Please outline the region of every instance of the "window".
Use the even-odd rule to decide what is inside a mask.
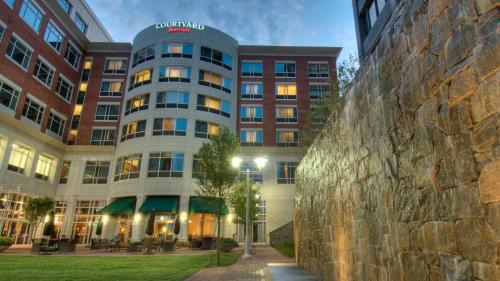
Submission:
[[[162,152],[158,153],[150,153],[148,172],[148,177],[174,177],[181,178],[183,175],[184,157],[184,153],[174,152]]]
[[[6,27],[0,22],[0,41],[2,40],[4,32],[5,32]]]
[[[15,89],[1,80],[0,81],[0,103],[10,109],[15,111],[17,104],[17,103],[19,96],[19,91]]]
[[[296,84],[282,83],[277,83],[276,86],[276,96],[275,94],[276,99],[296,99],[297,91],[297,89]]]
[[[9,43],[7,48],[6,55],[25,70],[27,70],[32,54],[32,49],[31,49],[26,45],[19,40],[14,36],[11,36]]]
[[[74,89],[72,84],[67,80],[64,78],[60,76],[57,83],[56,89],[56,93],[61,97],[70,103],[73,90]]]
[[[33,1],[29,0],[24,0],[22,6],[20,10],[19,16],[31,27],[32,27],[34,31],[38,33],[40,30],[41,24],[43,20],[43,13],[42,11]]]
[[[122,126],[122,134],[121,139],[122,143],[123,141],[131,139],[140,137],[144,137],[145,133],[146,125],[146,120],[142,120],[140,121],[134,121]]]
[[[61,50],[62,45],[64,40],[64,36],[60,30],[50,21],[49,22],[45,31],[44,40],[51,46],[59,53]]]
[[[23,108],[22,115],[28,119],[36,123],[37,124],[41,124],[42,119],[45,108],[43,106],[39,104],[35,101],[30,98],[26,98],[26,100]]]
[[[114,181],[138,178],[139,176],[140,168],[141,164],[142,156],[141,154],[132,154],[134,155],[124,156],[117,159],[115,172]]]
[[[211,72],[204,70],[200,70],[199,73],[199,84],[202,85],[211,87],[217,89],[225,91],[223,92],[231,93],[232,84],[232,80],[231,79],[221,75],[217,73]]]
[[[29,149],[19,145],[15,144],[13,144],[11,153],[8,164],[8,170],[13,171],[17,173],[24,174],[25,170],[27,167],[28,160],[31,158],[30,151]]]
[[[242,64],[242,69],[241,76],[246,77],[262,77],[263,73],[263,63],[261,62],[247,62],[243,61]]]
[[[61,168],[59,180],[59,184],[65,184],[68,182],[68,178],[71,166],[71,161],[63,161],[62,167]]]
[[[78,50],[73,44],[69,43],[66,49],[65,56],[66,61],[73,67],[76,69],[78,69],[81,57],[81,53]]]
[[[112,145],[114,144],[115,134],[115,129],[93,129],[91,139],[91,145]]]
[[[35,178],[40,179],[46,181],[48,181],[50,174],[51,168],[53,163],[53,159],[46,156],[40,154],[38,158],[38,160],[35,173]]]
[[[122,95],[123,89],[123,81],[111,81],[105,80],[101,82],[100,93],[99,95],[102,97],[119,97]]]
[[[295,71],[296,73],[295,66],[295,62],[277,62],[275,65],[275,73],[276,77],[292,77],[292,78],[296,76]]]
[[[280,106],[276,108],[276,122],[281,123],[297,123],[298,117],[298,111],[296,106]]]
[[[147,69],[134,74],[130,79],[130,85],[129,90],[131,90],[138,87],[143,85],[150,84],[151,82],[153,72],[152,69]]]
[[[188,83],[190,82],[191,72],[191,68],[187,67],[177,66],[164,66],[160,67],[160,74],[159,81],[162,82],[183,82]]]
[[[168,91],[164,92],[159,92],[157,95],[156,104],[156,108],[180,108],[187,109],[189,104],[189,93],[187,92]]]
[[[15,0],[2,0],[11,8],[13,8],[15,3]]]
[[[127,61],[126,59],[107,59],[105,65],[104,73],[107,74],[125,74]]]
[[[114,121],[118,120],[119,110],[119,104],[98,104],[97,106],[95,118],[96,121]]]
[[[162,58],[174,57],[191,58],[192,58],[193,49],[193,45],[192,44],[184,43],[164,43],[162,46]]]
[[[85,34],[87,30],[88,26],[87,24],[81,17],[78,13],[76,13],[74,18],[74,22],[79,30],[83,33]]]
[[[294,130],[277,130],[276,135],[276,140],[277,146],[290,147],[297,147],[298,145],[299,138],[298,131]]]
[[[131,113],[133,113],[139,111],[148,109],[149,101],[149,94],[145,94],[137,96],[136,96],[126,101],[125,116]]]
[[[329,76],[329,74],[328,63],[309,63],[308,65],[308,69],[309,77],[312,78],[328,78]]]
[[[221,100],[216,98],[203,95],[198,95],[197,104],[197,109],[201,111],[205,111],[217,114],[219,114],[226,117],[230,117],[231,108],[231,104],[230,102],[225,100]]]
[[[152,136],[160,136],[162,135],[167,136],[185,136],[187,128],[187,119],[183,118],[159,118],[154,120],[154,124]]]
[[[197,156],[198,155],[193,155],[192,168],[192,178],[199,178],[204,176],[205,174],[205,169],[201,161]]]
[[[263,107],[260,105],[242,105],[241,108],[240,117],[240,121],[246,123],[259,123],[263,121]]]
[[[201,53],[200,60],[213,63],[214,64],[221,66],[229,70],[232,70],[232,56],[225,54],[222,52],[217,50],[202,46],[201,49]]]
[[[295,184],[295,177],[296,171],[298,164],[297,162],[280,162],[278,163],[277,178],[277,183],[280,184]]]
[[[84,173],[83,184],[106,184],[109,172],[110,165],[110,161],[87,161],[86,164]]]
[[[38,57],[37,61],[33,74],[37,79],[45,85],[50,88],[52,81],[54,73],[54,69],[46,63],[39,58]]]
[[[212,136],[218,135],[219,131],[219,125],[214,123],[210,123],[205,121],[201,121],[197,120],[195,126],[195,137],[204,138],[208,138]]]
[[[66,121],[66,120],[57,115],[52,112],[49,115],[48,123],[47,128],[51,131],[59,136],[62,136],[63,134],[64,129]]]
[[[263,88],[262,83],[250,82],[242,82],[241,85],[241,98],[244,99],[262,99],[263,97]]]
[[[310,84],[309,87],[309,91],[310,99],[322,99],[328,96],[330,96],[331,92],[330,91],[330,85],[328,84]]]
[[[134,54],[133,56],[132,67],[134,67],[137,65],[147,61],[152,60],[155,58],[155,52],[154,45],[152,45],[141,49],[135,53]]]
[[[257,165],[253,162],[242,162],[240,166],[240,179],[242,180],[246,180],[247,170],[249,170],[250,174],[249,172],[250,180],[251,180],[255,182],[262,183],[263,181],[263,174],[262,170],[258,169]]]
[[[69,15],[71,11],[72,7],[71,3],[67,0],[57,0],[57,1],[60,6],[65,12],[65,13]]]
[[[262,146],[263,142],[263,134],[262,130],[248,129],[241,129],[240,134],[240,142],[241,146]]]

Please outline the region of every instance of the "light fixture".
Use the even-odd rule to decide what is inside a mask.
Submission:
[[[109,220],[109,216],[108,215],[104,215],[103,214],[102,219],[103,224],[106,224]]]
[[[140,213],[136,213],[134,216],[133,220],[136,224],[140,222],[141,218],[141,214]]]
[[[179,217],[181,222],[182,222],[186,221],[187,217],[187,213],[185,212],[181,212]]]
[[[227,215],[227,220],[228,222],[232,222],[233,218],[233,216],[231,213]]]
[[[256,157],[254,161],[258,169],[261,169],[265,167],[268,161],[268,159],[264,157]]]
[[[232,167],[237,168],[239,168],[242,161],[242,159],[238,157],[234,157],[231,159],[231,163]]]

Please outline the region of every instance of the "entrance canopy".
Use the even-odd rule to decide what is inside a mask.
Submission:
[[[154,210],[158,213],[167,213],[178,214],[178,206],[179,198],[176,196],[148,196],[140,208],[138,212],[145,213],[150,213]]]
[[[106,214],[115,216],[120,215],[130,215],[134,214],[135,210],[136,201],[136,197],[124,197],[120,198],[117,198],[98,212],[98,214]]]
[[[217,214],[218,202],[217,198],[197,196],[191,196],[190,199],[189,209],[189,213]],[[229,213],[229,210],[225,204],[222,205],[221,214],[225,215]]]

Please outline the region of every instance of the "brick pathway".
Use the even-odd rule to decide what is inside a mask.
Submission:
[[[227,267],[207,268],[200,271],[185,281],[223,281],[227,280],[246,281],[265,281],[272,280],[269,272],[267,268],[268,263],[287,263],[285,264],[294,263],[294,259],[283,256],[271,247],[254,247],[251,259],[246,259],[240,258],[236,263],[231,266]]]

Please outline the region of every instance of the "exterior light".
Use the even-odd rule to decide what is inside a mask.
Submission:
[[[163,227],[162,230],[165,234],[167,230],[167,228],[165,227]]]
[[[141,218],[141,214],[140,213],[136,213],[134,216],[133,220],[136,224],[140,222]]]
[[[230,222],[233,220],[233,216],[231,213],[227,215],[227,221]]]
[[[161,215],[160,220],[164,220],[165,219],[163,215],[162,217]]]
[[[254,160],[254,161],[258,169],[261,169],[265,167],[268,161],[267,158],[263,157],[259,157]]]
[[[179,217],[181,222],[182,222],[186,221],[187,217],[187,213],[185,212],[181,212]]]
[[[46,215],[44,219],[44,222],[47,223],[49,221],[50,217],[49,215]]]
[[[238,157],[234,157],[231,159],[231,163],[232,167],[237,168],[239,168],[242,161],[242,159]]]
[[[102,218],[103,225],[107,224],[107,223],[109,220],[109,216],[107,215],[103,215]]]

